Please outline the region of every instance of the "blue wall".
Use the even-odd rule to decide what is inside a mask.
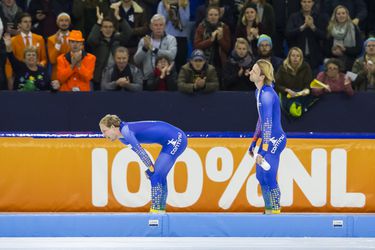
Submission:
[[[40,132],[45,131],[98,131],[98,122],[102,116],[108,113],[117,114],[125,120],[164,120],[172,123],[186,131],[226,131],[249,132],[253,131],[258,117],[255,102],[255,97],[253,93],[243,92],[219,92],[211,94],[193,95],[188,95],[176,92],[146,92],[134,93],[122,92],[58,93],[40,92],[30,93],[1,91],[0,96],[0,131]],[[296,120],[283,116],[283,127],[286,132],[324,132],[375,133],[375,93],[356,93],[356,95],[350,98],[340,94],[332,94],[319,100],[311,110],[300,119]]]

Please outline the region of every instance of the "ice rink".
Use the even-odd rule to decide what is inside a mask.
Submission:
[[[31,238],[0,238],[0,249],[85,249],[89,250],[98,249],[102,249],[151,250],[162,250],[169,249],[188,250],[192,249],[197,250],[214,250],[226,249],[230,250],[243,249],[324,249],[375,249],[375,238],[272,238],[256,237],[252,238],[246,237],[182,237],[116,237],[79,237],[43,238]]]

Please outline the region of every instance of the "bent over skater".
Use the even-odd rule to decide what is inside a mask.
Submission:
[[[180,129],[168,123],[161,121],[148,121],[126,122],[122,121],[117,115],[112,115],[108,114],[101,119],[99,125],[104,137],[114,141],[118,139],[123,143],[130,146],[133,151],[138,154],[138,155],[142,161],[148,168],[145,172],[151,183],[151,204],[150,213],[164,213],[166,209],[166,203],[168,191],[167,188],[167,176],[179,156],[183,153],[187,146],[187,138],[184,132]],[[154,144],[155,143],[160,144],[162,148],[160,153],[154,164],[149,157],[146,152],[141,146],[140,143]]]

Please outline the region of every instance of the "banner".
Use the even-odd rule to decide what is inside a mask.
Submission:
[[[45,138],[18,137],[14,138],[0,138],[0,212],[147,212],[150,205],[150,183],[143,172],[145,168],[136,154],[120,142],[110,142],[102,138]],[[375,144],[373,139],[312,139],[288,139],[287,146],[281,156],[278,174],[281,196],[282,212],[375,212],[375,186],[372,179],[375,174]],[[247,152],[251,139],[247,138],[189,138],[187,149],[180,157],[168,176],[168,211],[174,212],[262,212],[264,206],[258,182],[256,178],[254,161]],[[159,145],[143,145],[154,161],[160,150]]]

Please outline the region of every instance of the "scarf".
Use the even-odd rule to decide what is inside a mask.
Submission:
[[[217,40],[215,40],[215,41],[212,45],[212,46],[204,50],[203,51],[206,57],[209,64],[212,64],[220,67],[221,63],[219,52],[219,46]],[[206,40],[211,38],[211,34],[219,27],[223,27],[223,23],[219,21],[217,24],[213,24],[209,23],[206,19],[203,22],[204,31],[203,36],[203,40]]]
[[[14,4],[9,8],[4,4],[1,2],[0,4],[2,8],[4,15],[5,18],[10,21],[14,20],[15,17],[19,9],[19,8],[16,3]]]
[[[230,56],[230,58],[229,60],[231,64],[237,64],[238,66],[243,68],[246,69],[250,68],[250,67],[252,64],[253,60],[252,56],[248,53],[245,57],[241,57],[237,54],[235,50],[233,50]]]
[[[120,71],[116,65],[112,66],[114,67],[114,69],[111,76],[111,81],[115,81],[119,79],[120,78],[124,77],[128,77],[129,78],[129,82],[132,83],[133,81],[133,79],[131,69],[129,64],[123,69],[125,70]],[[122,89],[119,87],[117,87],[117,90]]]
[[[346,22],[345,24],[341,25],[334,25],[332,29],[331,34],[334,40],[334,45],[340,43],[344,45],[346,47],[355,47],[356,45],[355,32],[355,26],[350,22]]]

